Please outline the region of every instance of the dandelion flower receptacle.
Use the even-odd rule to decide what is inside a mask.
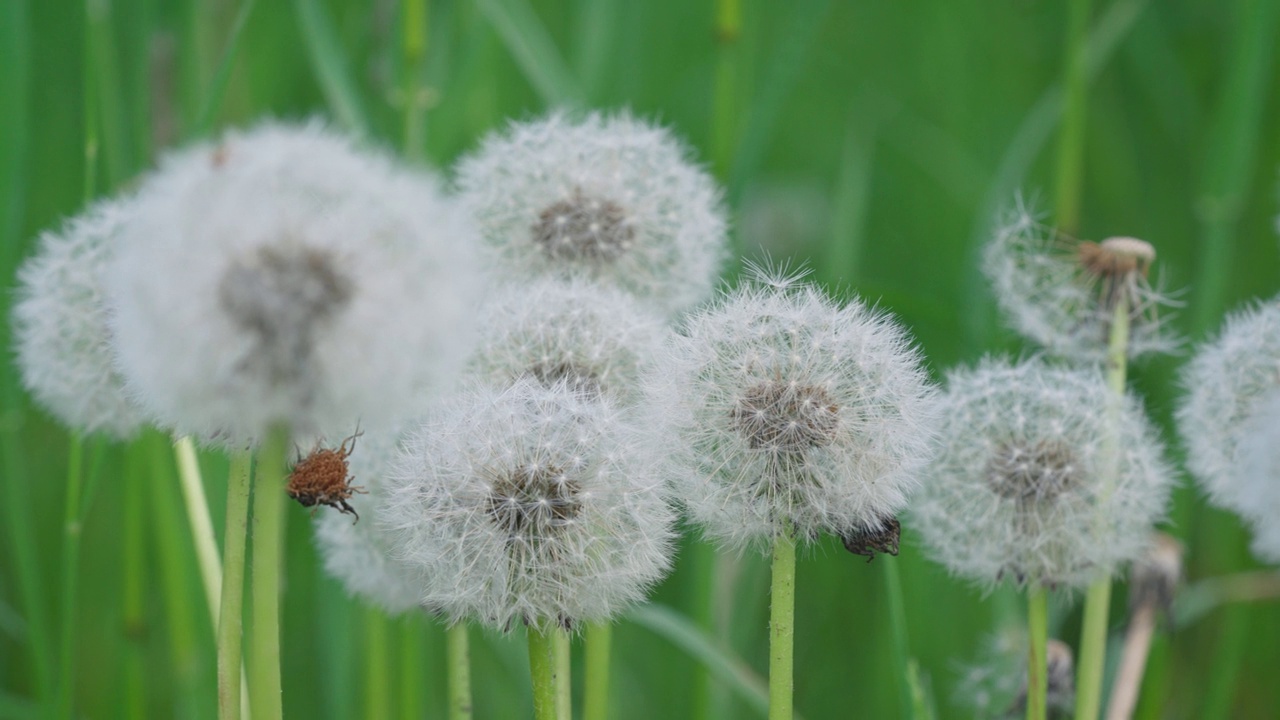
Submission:
[[[1081,241],[1063,236],[1042,224],[1020,202],[983,251],[983,270],[992,285],[999,306],[1013,328],[1054,355],[1074,360],[1103,361],[1107,351],[1110,329],[1117,306],[1123,304],[1131,325],[1126,351],[1128,358],[1173,351],[1179,344],[1159,312],[1175,303],[1151,283],[1149,276],[1157,254],[1153,245],[1143,240],[1127,237],[1112,237],[1099,242]]]
[[[954,573],[988,587],[1006,580],[1027,588],[1084,587],[1115,572],[1121,564],[1139,557],[1148,542],[1150,527],[1163,515],[1173,476],[1156,433],[1134,397],[1113,397],[1099,370],[1056,367],[1038,360],[1016,364],[988,359],[975,368],[951,372],[942,402],[943,418],[938,452],[911,514],[930,555]]]
[[[479,290],[465,213],[442,196],[434,178],[395,167],[391,161],[313,123],[299,126],[268,124],[172,155],[140,187],[137,212],[125,231],[110,274],[119,365],[140,400],[166,424],[180,432],[227,441],[259,439],[271,424],[283,421],[300,434],[336,434],[360,421],[371,428],[412,413],[414,400],[452,376],[466,355],[471,302]]]
[[[930,451],[933,391],[905,329],[888,317],[854,300],[841,307],[798,277],[757,270],[754,277],[707,309],[687,317],[682,335],[671,339],[650,377],[646,416],[659,460],[677,498],[709,536],[731,548],[768,547],[782,533],[809,540],[824,532],[848,536],[878,532],[902,510]]]
[[[17,297],[12,312],[16,354],[23,381],[36,400],[70,428],[87,433],[102,431],[116,438],[130,437],[146,420],[141,409],[130,399],[123,377],[112,362],[112,340],[108,319],[110,310],[105,298],[106,272],[124,226],[134,214],[136,205],[131,196],[115,200],[100,201],[57,230],[41,234],[36,252],[19,268]]]
[[[559,112],[539,121],[516,123],[486,138],[480,149],[459,162],[457,174],[462,198],[473,208],[502,277],[521,281],[532,275],[585,276],[623,288],[668,314],[678,313],[710,295],[726,254],[726,224],[719,191],[708,174],[688,161],[688,151],[666,130],[623,113],[611,117],[592,113],[579,120]]]
[[[550,387],[524,379],[505,389],[475,387],[446,403],[405,440],[405,451],[391,472],[378,514],[393,539],[391,549],[400,562],[421,573],[420,603],[456,621],[472,619],[503,630],[521,622],[543,630],[609,619],[642,596],[666,571],[670,562],[673,514],[666,503],[661,485],[635,458],[620,417],[605,401],[586,397],[563,382]]]

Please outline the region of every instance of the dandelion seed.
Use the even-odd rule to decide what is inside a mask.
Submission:
[[[726,253],[726,229],[719,193],[710,177],[687,160],[688,152],[668,131],[624,114],[608,117],[592,113],[578,122],[563,114],[554,114],[540,121],[513,124],[504,132],[488,136],[478,151],[460,162],[457,173],[462,195],[475,211],[504,278],[520,283],[535,275],[584,276],[625,289],[668,314],[678,313],[709,296]]]
[[[674,491],[706,533],[730,547],[764,546],[783,533],[814,539],[822,530],[857,540],[879,534],[903,506],[928,455],[933,393],[906,332],[894,321],[854,300],[842,308],[797,277],[757,269],[749,280],[709,308],[687,317],[683,336],[671,339],[650,378],[645,421],[663,474],[671,479]]]
[[[230,133],[215,146],[198,146],[168,157],[139,190],[138,211],[125,228],[110,272],[109,297],[116,310],[112,325],[120,367],[140,400],[168,428],[229,443],[254,440],[275,422],[286,422],[300,435],[335,435],[359,422],[370,431],[416,413],[421,397],[454,376],[469,349],[471,303],[481,289],[469,250],[472,232],[463,212],[441,195],[436,179],[395,167],[387,157],[366,151],[315,123],[302,126],[267,124],[249,131]]]
[[[586,397],[562,383],[549,388],[525,379],[502,391],[480,387],[443,405],[405,444],[406,451],[394,468],[378,511],[398,560],[419,574],[419,601],[457,621],[472,619],[503,629],[519,620],[544,630],[608,619],[642,596],[669,568],[672,513],[616,414],[605,399]]]
[[[141,409],[129,398],[124,379],[112,363],[111,334],[108,325],[109,310],[104,297],[105,273],[124,226],[137,207],[132,197],[101,201],[66,223],[61,229],[41,234],[35,254],[19,268],[17,298],[11,312],[17,357],[24,384],[37,401],[69,427],[85,433],[102,431],[119,440],[132,435],[147,422]]]
[[[1163,513],[1173,473],[1165,461],[1158,437],[1135,398],[1126,396],[1109,421],[1109,410],[1115,402],[1099,370],[1058,368],[1037,360],[1013,365],[989,359],[974,369],[950,372],[942,404],[944,417],[939,451],[911,514],[931,556],[954,573],[989,587],[1007,579],[1021,586],[1081,587],[1114,573],[1118,566],[1139,556],[1146,546],[1150,527]],[[1113,461],[1118,469],[1114,483],[1108,482],[1106,468]]]
[[[1133,359],[1146,354],[1170,352],[1179,345],[1160,316],[1160,310],[1175,305],[1170,297],[1151,284],[1149,277],[1156,253],[1152,244],[1135,238],[1113,237],[1096,243],[1067,238],[1040,224],[1021,201],[984,250],[983,270],[992,284],[999,306],[1014,328],[1055,355],[1076,360],[1101,361],[1106,353],[1111,323],[1117,304],[1123,299],[1132,323],[1127,355]]]

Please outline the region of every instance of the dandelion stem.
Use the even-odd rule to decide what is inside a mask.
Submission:
[[[63,541],[61,589],[61,631],[59,647],[59,689],[55,717],[70,718],[73,710],[74,681],[75,623],[77,612],[80,543],[82,524],[81,512],[83,449],[83,438],[76,431],[70,438],[66,484],[67,493],[63,523],[64,537]]]
[[[553,636],[556,670],[557,683],[556,706],[556,717],[568,720],[572,717],[571,681],[571,653],[570,638],[568,632],[557,632]]]
[[[533,692],[535,720],[570,720],[557,714],[557,697],[559,684],[568,680],[558,676],[555,646],[556,642],[555,635],[566,632],[557,627],[544,631],[533,625],[529,625],[527,629],[531,677]]]
[[[448,671],[449,716],[450,720],[469,720],[472,716],[472,706],[470,682],[470,665],[467,627],[465,623],[456,623],[447,630],[446,637]]]
[[[1047,716],[1047,648],[1048,623],[1047,618],[1047,591],[1038,585],[1028,590],[1028,624],[1029,646],[1026,716],[1027,720],[1045,720]]]
[[[219,625],[220,599],[222,576],[221,562],[218,553],[207,500],[204,489],[194,444],[188,435],[174,441],[174,451],[185,508],[187,513],[212,623],[215,633]]]
[[[407,718],[422,718],[425,714],[422,678],[431,676],[426,667],[425,648],[425,634],[422,619],[408,614],[399,622],[400,646],[399,660],[400,672],[400,716]]]
[[[217,631],[217,651],[219,720],[239,720],[241,707],[242,683],[242,644],[245,550],[248,528],[248,512],[252,458],[248,450],[242,450],[232,454],[228,482],[224,542],[224,563]]]
[[[369,607],[365,612],[365,699],[364,716],[370,718],[382,718],[391,717],[390,699],[388,646],[389,642],[388,621],[381,611]]]
[[[737,74],[738,39],[741,33],[742,15],[740,0],[716,0],[716,21],[715,32],[718,45],[714,93],[712,155],[714,168],[721,178],[727,178],[732,157],[735,137]]]
[[[793,657],[795,574],[796,564],[794,539],[789,529],[776,537],[773,550],[770,629],[769,720],[790,720],[793,716]]]
[[[280,652],[280,578],[284,529],[284,472],[289,434],[287,427],[278,425],[271,428],[258,452],[257,469],[253,497],[252,632],[250,648],[252,658],[251,709],[254,720],[282,720]]]
[[[716,637],[715,616],[717,565],[717,557],[713,547],[696,539],[691,541],[687,554],[691,568],[692,582],[689,614],[698,627],[709,637]],[[708,720],[713,717],[716,704],[716,695],[711,673],[706,667],[700,665],[695,671],[693,680],[691,717],[695,720]]]
[[[585,641],[585,666],[584,709],[583,720],[605,720],[608,716],[608,708],[612,630],[612,624],[606,621],[587,625]]]
[[[1106,716],[1108,720],[1127,720],[1132,717],[1136,705],[1143,676],[1156,625],[1156,606],[1151,603],[1144,603],[1136,609],[1132,616],[1126,637],[1121,659]]]
[[[1100,707],[1111,590],[1111,581],[1108,575],[1089,586],[1086,595],[1077,681],[1075,713],[1076,720],[1096,720]],[[1119,410],[1124,394],[1127,365],[1127,349],[1130,327],[1128,300],[1122,292],[1117,300],[1112,319],[1106,362],[1106,381],[1113,394],[1113,415]],[[1109,488],[1114,485],[1117,468],[1115,462],[1118,451],[1113,442],[1106,455],[1109,459],[1105,471],[1108,475],[1103,484],[1103,494],[1099,502],[1106,502]],[[1114,439],[1114,428],[1110,434]]]
[[[123,704],[126,717],[145,717],[147,707],[145,673],[146,648],[144,640],[146,635],[147,549],[145,538],[145,500],[146,499],[144,449],[141,443],[134,443],[127,447],[124,478],[124,506],[120,525],[123,549],[123,579],[122,618],[125,638]]]
[[[1065,232],[1073,235],[1078,225],[1082,179],[1088,74],[1086,60],[1088,21],[1092,0],[1071,0],[1069,11],[1069,20],[1064,73],[1065,105],[1057,158],[1056,195],[1055,201],[1056,224]]]
[[[893,642],[893,660],[899,675],[898,682],[901,717],[909,720],[915,716],[913,693],[914,680],[910,657],[908,629],[900,575],[896,563],[884,557],[881,564],[889,608],[891,637]]]

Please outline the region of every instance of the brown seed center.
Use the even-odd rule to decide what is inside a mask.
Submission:
[[[579,487],[560,467],[550,463],[534,463],[500,473],[492,484],[487,509],[494,522],[512,536],[536,537],[548,535],[570,523],[578,514],[581,504],[578,497]]]
[[[1084,241],[1077,246],[1077,258],[1080,265],[1086,272],[1097,277],[1112,279],[1135,273],[1146,277],[1156,256],[1153,245],[1140,239],[1125,237],[1111,237],[1099,243]]]
[[[835,438],[839,423],[838,407],[824,387],[779,381],[765,381],[745,390],[732,410],[732,424],[745,437],[752,448],[783,453],[795,453],[830,444]]]
[[[1082,470],[1073,450],[1065,443],[1055,440],[1041,440],[1033,444],[1007,443],[999,446],[989,460],[986,469],[986,477],[993,490],[1003,497],[1025,502],[1051,501],[1079,483]]]
[[[527,374],[542,384],[549,387],[563,382],[571,390],[577,393],[597,398],[601,392],[601,379],[593,369],[565,359],[537,362],[528,368]]]
[[[635,230],[622,206],[608,199],[586,195],[576,189],[570,197],[556,202],[542,210],[532,230],[533,241],[547,252],[550,257],[558,261],[585,262],[600,264],[611,262],[626,252],[634,243]]]

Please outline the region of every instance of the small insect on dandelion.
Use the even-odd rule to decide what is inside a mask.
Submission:
[[[853,554],[866,557],[868,563],[872,562],[877,552],[894,556],[898,556],[901,533],[901,526],[899,520],[894,517],[889,517],[882,520],[876,527],[866,528],[857,528],[841,535],[842,542],[847,551]]]
[[[363,433],[357,430],[354,434],[345,439],[337,449],[324,448],[317,445],[304,459],[299,452],[299,458],[291,470],[286,487],[287,494],[303,506],[312,508],[313,516],[319,505],[326,505],[346,514],[353,514],[357,523],[360,517],[347,501],[356,493],[366,493],[365,488],[351,484],[353,479],[349,474],[348,460],[354,450],[356,441]]]

